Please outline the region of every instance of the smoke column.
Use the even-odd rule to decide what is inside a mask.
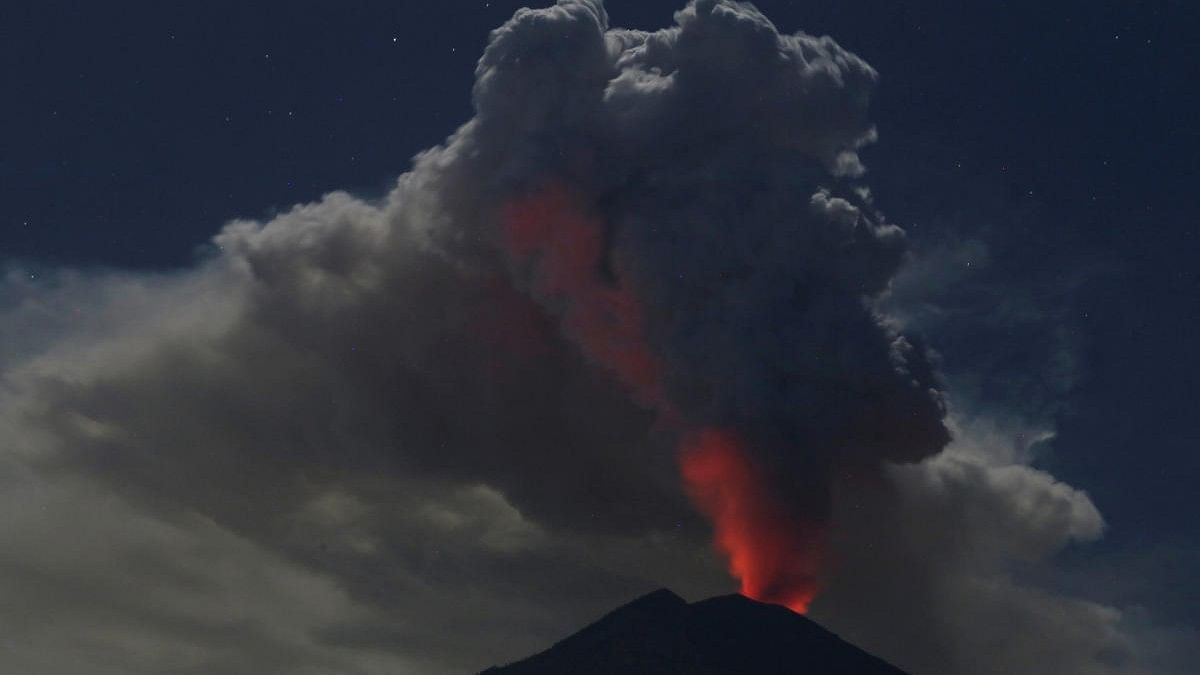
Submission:
[[[583,212],[577,197],[565,185],[553,183],[507,204],[503,219],[506,247],[516,263],[535,267],[532,291],[542,301],[567,308],[562,315],[563,330],[576,341],[588,357],[611,371],[640,402],[659,408],[667,418],[674,418],[662,396],[658,364],[646,345],[640,304],[626,289],[600,282],[603,223]],[[694,504],[712,520],[717,547],[729,558],[730,571],[741,583],[741,593],[756,599],[781,604],[803,614],[817,591],[819,565],[825,543],[821,523],[807,523],[789,514],[772,494],[766,477],[747,454],[743,442],[734,433],[714,428],[681,431],[680,464],[682,477]]]
[[[663,399],[658,362],[646,346],[641,305],[628,290],[601,280],[603,222],[585,213],[576,196],[563,184],[553,183],[506,205],[503,221],[506,247],[515,262],[533,268],[532,293],[543,302],[562,308],[562,327],[592,361],[608,369],[641,403],[658,408],[673,426],[681,422]],[[803,614],[816,593],[824,543],[823,523],[808,522],[792,513],[774,496],[767,477],[747,453],[744,443],[736,433],[716,428],[676,429],[681,436],[679,458],[682,478],[695,505],[713,521],[716,545],[729,559],[730,571],[741,583],[741,593],[756,599],[781,604]]]
[[[593,365],[620,382],[635,402],[658,413],[661,427],[678,437],[678,458],[686,494],[713,523],[715,541],[746,595],[806,611],[823,574],[833,478],[870,474],[885,461],[916,461],[939,451],[948,439],[934,375],[919,344],[899,333],[871,307],[904,260],[904,232],[874,211],[855,150],[875,137],[864,111],[876,73],[829,38],[781,34],[756,8],[735,2],[699,0],[676,14],[677,27],[651,33],[610,29],[600,2],[563,0],[546,10],[524,10],[495,32],[476,73],[476,123],[461,132],[478,143],[473,156],[489,166],[462,180],[493,185],[499,249],[515,284],[558,320],[563,333]]]

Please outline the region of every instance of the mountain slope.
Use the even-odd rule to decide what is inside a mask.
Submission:
[[[715,675],[719,674],[762,675],[905,675],[900,670],[846,642],[814,622],[783,607],[757,602],[739,595],[720,596],[692,604],[663,588],[617,609],[545,651],[513,664],[488,669],[480,675],[609,675],[617,673],[633,675]]]

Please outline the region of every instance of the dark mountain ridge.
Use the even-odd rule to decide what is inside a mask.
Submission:
[[[760,603],[740,595],[721,596],[690,604],[670,591],[662,588],[617,609],[540,653],[506,666],[490,668],[479,675],[665,675],[678,674],[701,675],[905,675],[904,672],[846,642],[813,621],[782,606]]]

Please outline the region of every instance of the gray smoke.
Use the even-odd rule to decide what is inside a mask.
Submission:
[[[606,11],[596,2],[564,2],[546,11],[524,11],[496,32],[478,67],[475,94],[477,116],[451,147],[468,177],[451,189],[503,202],[555,180],[569,185],[578,207],[599,220],[603,242],[591,285],[610,285],[637,298],[646,322],[644,338],[662,365],[667,400],[694,425],[728,426],[744,434],[787,496],[804,514],[824,518],[829,476],[839,467],[874,468],[883,459],[914,461],[935,453],[947,442],[941,398],[921,347],[891,327],[871,306],[905,259],[904,233],[872,209],[856,150],[875,137],[865,112],[876,75],[872,68],[829,38],[782,34],[751,5],[697,1],[675,15],[678,26],[654,33],[608,29]],[[495,237],[496,223],[477,216],[497,210],[463,200],[472,209],[441,235],[473,244]],[[591,314],[604,311],[575,287],[563,293],[551,312]],[[533,273],[545,275],[553,259]]]

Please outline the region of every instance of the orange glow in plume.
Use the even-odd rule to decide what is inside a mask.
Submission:
[[[636,297],[625,288],[601,281],[600,272],[604,254],[602,220],[586,213],[571,190],[559,183],[551,183],[541,189],[509,203],[502,214],[506,248],[516,263],[536,265],[531,289],[544,300],[564,306],[562,319],[565,331],[593,361],[612,370],[641,402],[652,405],[661,404],[657,362],[646,346],[642,312]]]
[[[613,282],[604,281],[600,271],[604,262],[603,222],[584,208],[576,194],[563,184],[553,182],[508,203],[502,213],[504,244],[513,262],[531,272],[530,289],[539,300],[559,310],[564,331],[590,360],[612,371],[641,403],[655,407],[664,417],[673,418],[661,384],[660,364],[647,345],[642,305],[630,289],[620,284],[619,269]],[[729,559],[731,574],[741,581],[741,593],[756,600],[784,605],[803,614],[817,591],[817,578],[824,541],[824,527],[804,521],[789,513],[772,497],[769,483],[747,455],[741,438],[725,430],[708,428],[685,434],[680,453],[681,470],[691,500],[713,522],[717,546]]]
[[[728,557],[731,572],[741,583],[741,594],[757,600],[784,605],[797,612],[804,613],[817,591],[823,528],[818,525],[799,522],[784,511],[770,495],[760,471],[747,456],[741,439],[727,431],[708,428],[684,439],[680,457],[682,473],[692,502],[713,521],[717,547]]]

